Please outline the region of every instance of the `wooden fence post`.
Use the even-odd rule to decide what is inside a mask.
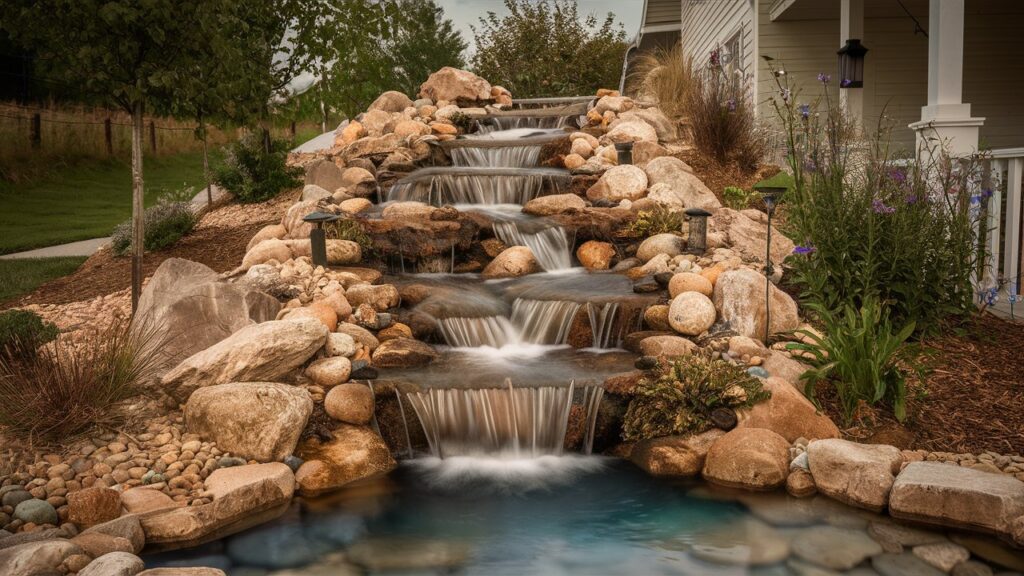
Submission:
[[[149,127],[149,135],[151,151],[156,154],[157,148],[156,129],[154,120],[151,120]]]
[[[104,132],[107,155],[113,156],[112,124],[111,118],[106,118],[104,121]]]
[[[31,147],[38,150],[41,146],[41,117],[40,113],[34,113],[31,118],[30,127],[30,133]]]

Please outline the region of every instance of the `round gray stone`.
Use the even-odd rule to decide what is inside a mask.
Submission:
[[[830,526],[818,526],[802,530],[795,535],[792,546],[794,554],[801,559],[818,566],[834,570],[850,570],[868,558],[883,552],[882,547],[862,531]]]
[[[18,489],[12,490],[5,493],[0,500],[3,506],[17,507],[20,503],[33,498],[33,496],[28,492],[20,488]]]
[[[52,505],[45,501],[34,499],[22,501],[14,510],[14,517],[27,523],[31,522],[38,525],[47,524],[55,525],[59,524],[59,519],[56,511]]]
[[[872,557],[872,567],[883,576],[941,576],[945,573],[933,567],[909,552],[898,554],[886,553]]]

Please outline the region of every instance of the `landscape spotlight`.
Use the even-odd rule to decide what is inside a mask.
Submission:
[[[322,224],[333,222],[342,218],[338,215],[319,211],[315,211],[302,218],[304,222],[315,224],[314,229],[310,231],[311,250],[312,262],[314,266],[321,266],[326,268],[328,264],[326,249],[326,235]]]
[[[627,165],[632,164],[632,151],[634,143],[631,141],[627,142],[615,143],[614,146],[617,153],[617,161],[618,165]]]
[[[764,268],[766,277],[766,289],[765,293],[766,303],[766,322],[764,332],[764,341],[767,345],[770,333],[770,296],[771,278],[774,273],[774,268],[771,256],[771,222],[773,213],[778,201],[788,188],[784,187],[767,185],[755,185],[753,188],[761,194],[766,207],[768,225],[767,229],[766,248],[766,263]]]
[[[711,213],[701,208],[689,208],[684,211],[689,220],[689,233],[686,252],[690,254],[703,255],[707,248],[707,221]]]

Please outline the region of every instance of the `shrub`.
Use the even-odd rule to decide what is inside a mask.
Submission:
[[[937,149],[930,156],[936,160],[924,163],[906,162],[896,167],[889,150],[889,131],[884,124],[865,142],[858,140],[849,120],[833,106],[826,90],[824,100],[802,105],[786,83],[787,76],[775,76],[780,91],[773,101],[786,133],[793,184],[786,195],[786,231],[800,246],[798,254],[788,260],[805,301],[817,303],[822,310],[839,310],[848,305],[857,310],[873,299],[891,308],[891,319],[897,326],[912,322],[920,329],[930,329],[946,316],[965,313],[972,308],[973,293],[971,276],[980,259],[976,226],[989,193],[980,191],[980,171],[976,160],[951,160]],[[828,75],[819,76],[827,84]]]
[[[710,427],[710,414],[717,408],[736,408],[749,407],[770,397],[770,393],[764,390],[760,380],[733,364],[698,354],[674,363],[667,374],[653,381],[645,380],[640,383],[625,415],[623,436],[626,442],[671,435],[701,433]]]
[[[369,254],[373,251],[373,243],[371,238],[363,229],[359,222],[354,219],[341,219],[329,224],[325,228],[325,236],[330,239],[348,240],[359,244],[361,250],[364,255]]]
[[[695,72],[693,81],[686,93],[686,113],[690,121],[694,144],[700,150],[722,164],[735,162],[745,169],[754,169],[767,151],[767,140],[764,132],[756,126],[755,105],[748,96],[743,78],[726,70],[721,63],[718,49],[712,52],[707,65]]]
[[[156,251],[172,245],[194,228],[197,222],[197,218],[191,207],[190,202],[182,202],[162,199],[155,205],[145,210],[143,219],[145,227],[144,234],[144,250],[149,251]],[[124,255],[131,252],[132,235],[132,220],[130,219],[116,226],[112,234],[111,245],[115,253],[119,255]]]
[[[660,48],[639,53],[630,64],[632,71],[628,79],[630,91],[638,96],[655,98],[663,112],[671,118],[685,117],[687,94],[693,80],[692,60],[684,54],[681,44],[676,43],[671,49]]]
[[[740,210],[747,207],[753,195],[752,193],[739,187],[733,186],[727,186],[723,192],[723,200],[726,206],[733,209]]]
[[[640,211],[635,219],[629,226],[627,230],[631,235],[639,237],[647,237],[662,233],[681,233],[685,218],[685,213],[680,210],[673,210],[658,204],[654,209],[646,211]]]
[[[159,356],[153,352],[161,345],[155,330],[131,330],[126,321],[117,321],[104,330],[91,333],[73,343],[63,341],[63,337],[40,349],[37,355],[0,356],[0,426],[11,435],[33,441],[59,441],[86,431],[96,425],[107,426],[116,425],[124,416],[120,403],[139,394],[143,384],[154,375]]]
[[[51,323],[43,321],[41,317],[32,311],[12,309],[0,313],[0,351],[5,355],[35,355],[36,348],[55,339],[59,333],[58,328]]]
[[[891,407],[897,419],[901,421],[905,418],[906,379],[900,363],[909,360],[909,347],[904,345],[916,326],[911,321],[897,331],[890,318],[889,310],[875,298],[868,298],[859,310],[850,305],[845,305],[840,313],[833,313],[819,306],[815,308],[824,322],[825,336],[806,330],[796,331],[805,338],[805,343],[789,343],[788,348],[809,354],[814,368],[804,373],[801,378],[805,383],[805,395],[817,404],[815,391],[818,383],[824,381],[835,388],[845,422],[848,426],[861,403],[872,405],[882,402]]]
[[[232,193],[240,201],[244,203],[262,202],[275,196],[283,190],[297,186],[300,182],[298,176],[301,171],[286,165],[289,143],[283,140],[272,140],[269,154],[258,131],[250,131],[236,142],[225,148],[223,164],[216,169],[214,181]]]

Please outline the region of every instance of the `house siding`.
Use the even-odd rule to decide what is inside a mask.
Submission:
[[[756,48],[754,33],[754,23],[753,0],[682,0],[681,14],[682,28],[681,34],[683,48],[694,60],[695,66],[703,66],[712,50],[723,45],[737,32],[741,32],[742,58],[740,68],[748,75],[753,74]]]
[[[653,26],[669,24],[678,24],[680,15],[679,10],[679,0],[647,0],[644,26]]]

